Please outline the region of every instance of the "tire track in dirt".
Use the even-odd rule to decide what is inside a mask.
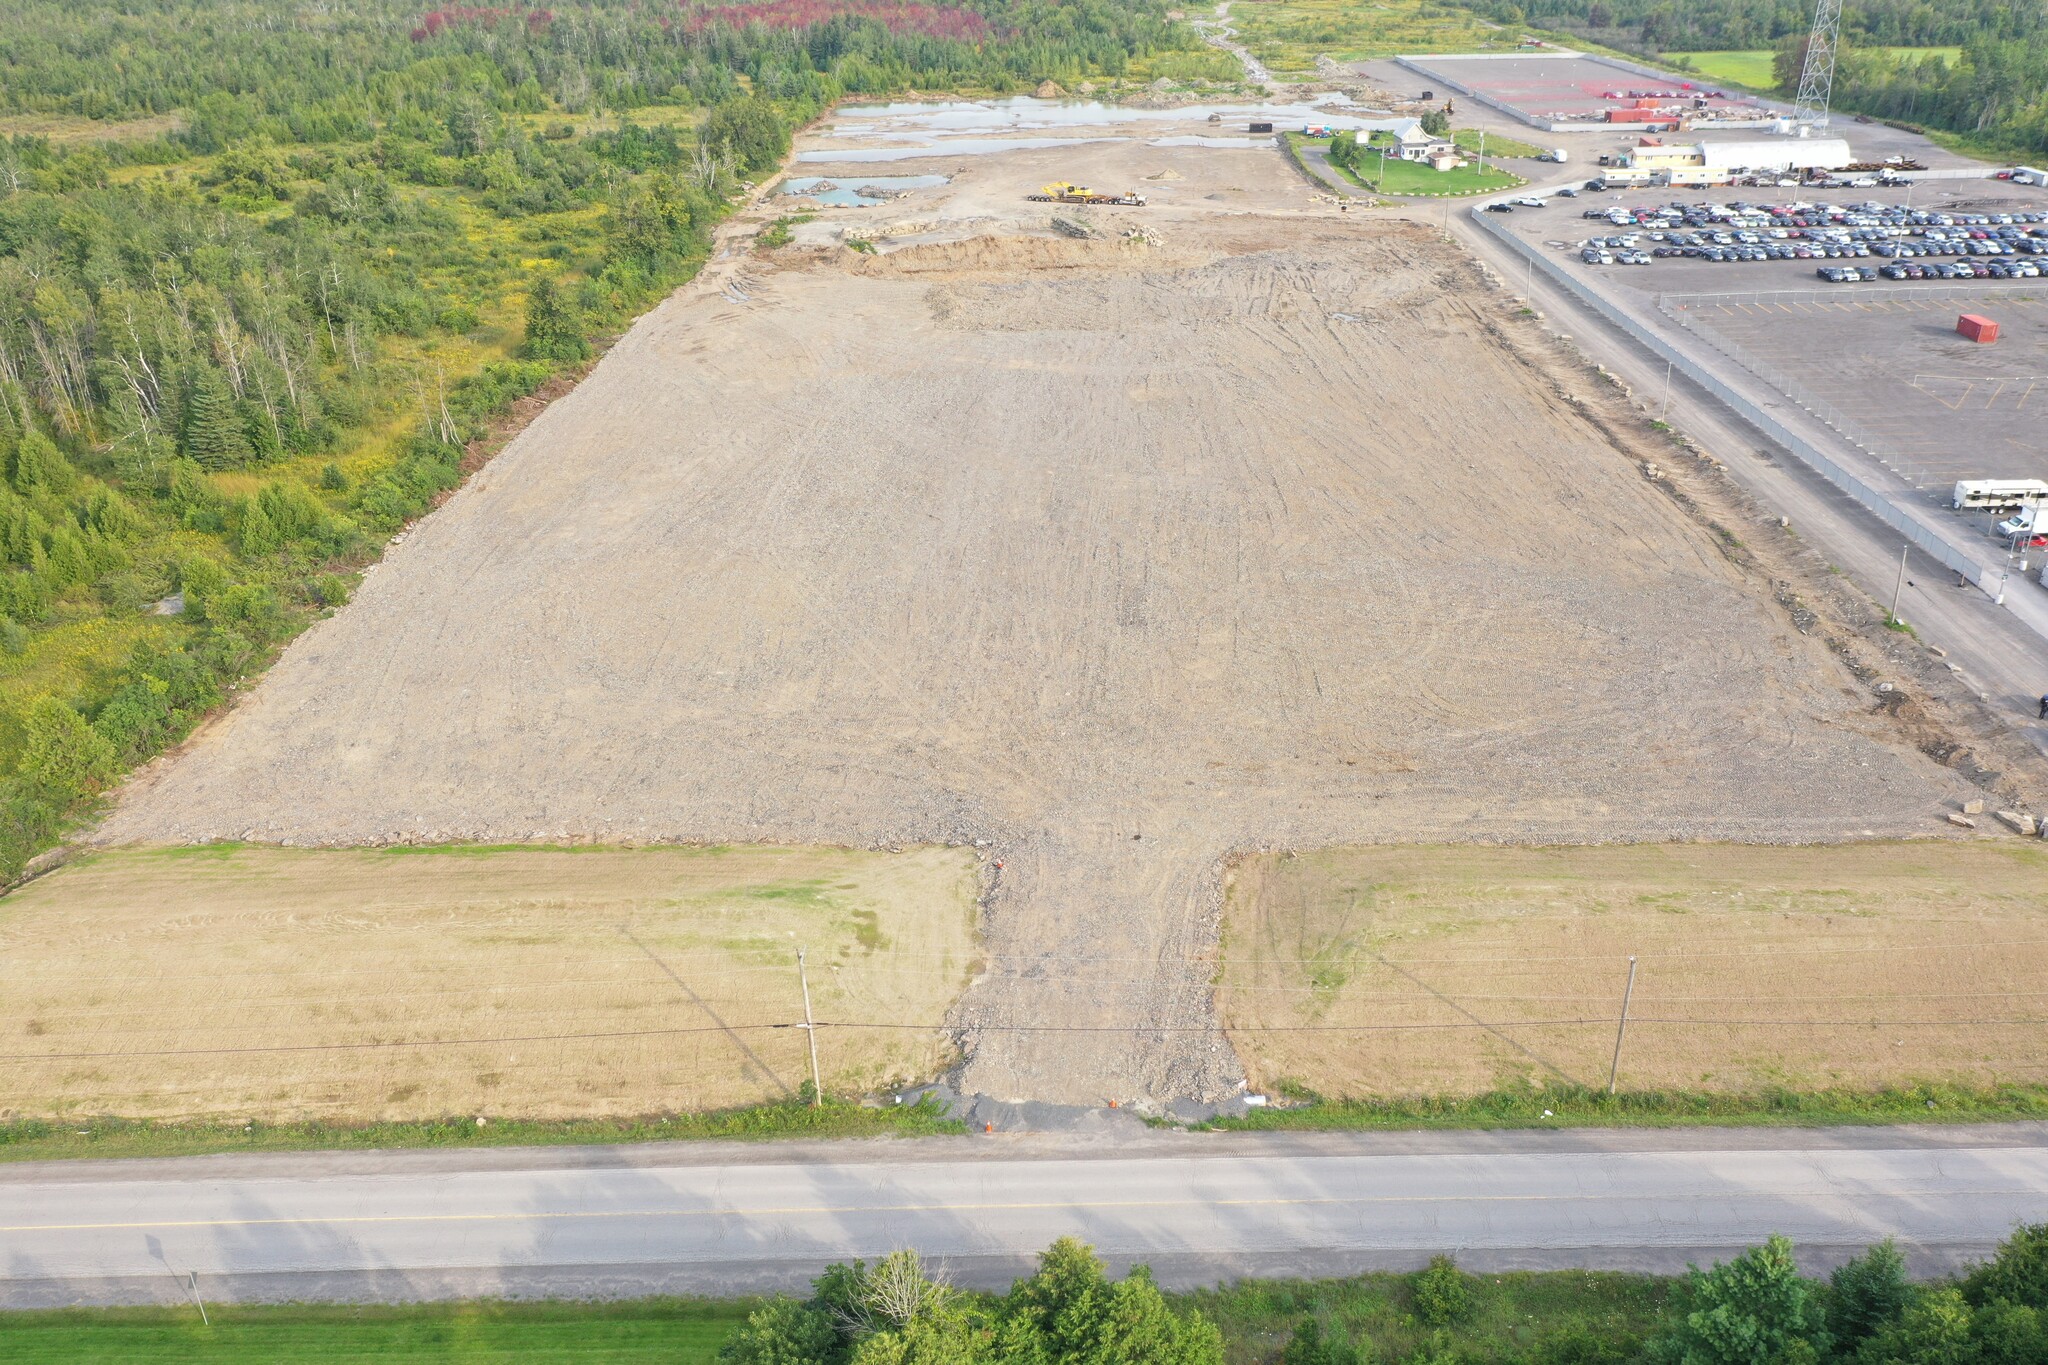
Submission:
[[[1958,781],[1870,722],[1845,670],[1583,415],[1554,399],[1559,377],[1503,338],[1469,269],[1432,233],[1349,221],[1189,213],[1168,223],[1177,254],[1004,236],[865,259],[794,252],[763,266],[741,307],[702,282],[661,307],[368,578],[356,602],[303,637],[234,716],[134,788],[97,837],[123,843],[229,838],[331,845],[446,839],[985,844],[989,971],[956,1007],[970,1091],[1078,1103],[1225,1098],[1241,1075],[1215,1024],[1209,981],[1226,860],[1247,849],[1419,840],[1824,839],[1921,830]]]

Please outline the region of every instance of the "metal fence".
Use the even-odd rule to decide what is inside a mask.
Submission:
[[[1811,444],[1740,392],[1729,387],[1674,346],[1590,290],[1565,269],[1476,206],[1470,211],[1473,221],[1528,260],[1530,264],[1686,378],[1714,396],[1744,420],[1902,535],[1910,544],[1990,594],[1996,593],[1993,571],[1919,518]]]

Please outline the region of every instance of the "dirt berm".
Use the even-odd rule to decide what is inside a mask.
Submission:
[[[1223,862],[1234,850],[1398,841],[1817,840],[1926,830],[1960,780],[1919,754],[1846,669],[1597,425],[1557,393],[1589,378],[1503,334],[1507,310],[1470,264],[1426,228],[1301,213],[1163,216],[1167,248],[1001,236],[867,257],[802,248],[751,262],[737,288],[710,278],[663,305],[370,576],[354,604],[304,637],[235,713],[136,783],[99,837],[122,843],[241,838],[300,844],[529,840],[846,842],[987,841],[989,969],[959,1006],[970,1091],[1081,1103],[1226,1096],[1240,1071],[1214,1023],[1209,967]]]

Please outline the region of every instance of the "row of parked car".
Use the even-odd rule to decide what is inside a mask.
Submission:
[[[1617,226],[1655,227],[1800,228],[1827,227],[1872,228],[1987,228],[2048,223],[2048,212],[2017,212],[1979,213],[1916,209],[1873,201],[1834,205],[1802,202],[1778,203],[1674,201],[1668,205],[1625,207],[1619,205],[1585,211],[1586,219],[1604,219]]]
[[[2032,262],[1994,260],[1990,261],[1947,261],[1922,265],[1917,262],[1894,262],[1879,268],[1877,273],[1884,278],[1895,280],[1941,279],[1945,280],[2038,278],[2043,276],[2043,267]]]
[[[1880,269],[1816,267],[1820,277],[1843,282],[1880,278],[1907,279],[2036,278],[2043,270],[2027,257],[2048,255],[2048,213],[1934,213],[1869,204],[1835,206],[1676,204],[1661,208],[1595,210],[1583,216],[1639,230],[1591,238],[1580,244],[1580,259],[1589,264],[1648,264],[1659,258],[1691,258],[1719,263],[1880,258],[1890,263]],[[1969,257],[1975,260],[1916,264],[1932,257]]]

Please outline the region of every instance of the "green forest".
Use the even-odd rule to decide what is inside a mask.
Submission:
[[[513,402],[577,367],[705,259],[714,225],[787,153],[791,132],[841,96],[911,87],[996,92],[1124,72],[1133,62],[1201,47],[1151,0],[977,0],[959,7],[797,0],[718,8],[600,0],[558,13],[354,0],[303,6],[276,0],[17,0],[0,32],[0,717],[0,872],[11,876],[85,814],[126,770],[177,741],[297,631],[343,602],[387,538],[453,488],[488,451]]]
[[[1832,90],[1835,108],[1966,136],[1986,147],[2030,154],[2048,151],[2048,10],[2040,5],[2006,5],[1987,0],[1849,0],[1843,11],[1843,45]],[[1529,24],[1651,58],[1719,50],[1774,51],[1780,90],[1795,90],[1814,6],[1782,0],[1496,0],[1477,7],[1500,22]],[[1960,56],[1894,51],[1915,48],[1960,48]]]

